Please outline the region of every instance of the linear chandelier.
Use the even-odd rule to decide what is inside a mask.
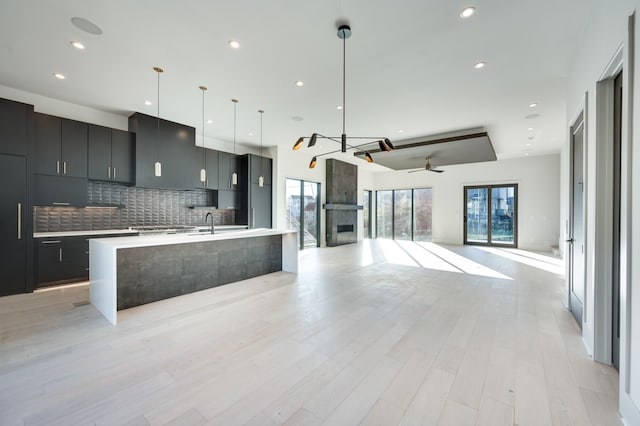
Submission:
[[[377,142],[381,151],[389,152],[393,150],[394,146],[388,138],[384,137],[371,137],[347,136],[346,131],[346,41],[351,35],[351,29],[349,25],[339,25],[337,35],[343,42],[343,65],[342,106],[342,132],[341,136],[325,136],[318,133],[314,133],[309,137],[300,137],[293,146],[293,150],[299,150],[305,139],[309,139],[307,147],[311,147],[315,146],[318,138],[331,140],[340,144],[342,148],[314,156],[309,164],[309,168],[315,168],[318,157],[333,154],[340,152],[346,153],[347,149],[352,149],[364,153],[364,157],[368,163],[373,163],[373,158],[369,152],[360,148]],[[353,146],[348,143],[348,139],[364,140],[368,140],[368,142]]]

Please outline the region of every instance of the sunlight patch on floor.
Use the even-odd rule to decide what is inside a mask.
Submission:
[[[471,260],[465,257],[438,245],[433,243],[424,242],[420,242],[415,244],[417,244],[464,272],[470,274],[481,276],[509,280],[513,279],[499,272]]]
[[[564,262],[560,259],[535,253],[517,249],[504,249],[492,247],[477,247],[480,249],[487,252],[530,266],[549,272],[560,275],[564,275],[565,271]]]

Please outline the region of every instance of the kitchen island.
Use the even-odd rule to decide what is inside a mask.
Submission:
[[[199,233],[189,234],[155,235],[90,239],[90,302],[113,324],[117,324],[117,311],[254,277],[278,271],[297,273],[298,253],[298,232],[269,229],[252,229],[218,234]]]

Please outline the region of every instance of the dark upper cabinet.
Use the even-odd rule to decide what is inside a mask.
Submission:
[[[31,117],[33,113],[33,106],[0,98],[0,154],[6,154],[22,156],[27,155],[28,138],[30,133],[31,121]]]
[[[241,176],[241,157],[231,153],[220,151],[218,154],[218,186],[220,190],[227,190],[236,191],[240,190],[240,187],[245,179]],[[233,185],[232,180],[232,176],[234,172],[238,175],[237,185]]]
[[[84,207],[87,203],[87,179],[70,177],[34,174],[34,205],[39,206],[67,206]]]
[[[133,177],[133,153],[134,149],[133,134],[128,132],[90,124],[88,130],[88,179],[95,180],[111,181],[123,183],[132,183]]]
[[[198,181],[198,188],[209,189],[215,190],[219,189],[219,173],[218,169],[219,165],[219,151],[198,147],[198,163],[199,167],[198,171],[204,167],[206,171],[206,181],[204,182]]]
[[[34,113],[35,168],[35,173],[83,178],[87,178],[87,147],[88,127],[87,123],[70,120],[38,113]]]
[[[135,151],[135,180],[136,186],[156,188],[177,189],[195,189],[199,184],[199,173],[198,150],[195,145],[195,128],[139,113],[134,113],[129,119],[129,129],[136,134]],[[161,161],[161,176],[155,176],[155,161]]]
[[[259,176],[264,176],[264,184],[268,185],[272,185],[272,160],[269,158],[257,156],[258,155],[248,154],[249,167],[250,179],[251,183],[259,184]]]
[[[111,150],[112,180],[116,182],[133,184],[135,176],[134,162],[135,148],[135,135],[130,132],[117,129],[112,129]]]
[[[233,190],[218,190],[218,202],[217,209],[232,209],[236,210],[241,209],[241,192]]]
[[[94,180],[111,180],[111,129],[106,127],[94,125],[89,125],[88,132],[88,178]]]

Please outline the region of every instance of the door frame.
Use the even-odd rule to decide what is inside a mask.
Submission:
[[[320,236],[321,228],[321,216],[320,218],[321,210],[320,206],[321,204],[321,192],[322,187],[320,182],[311,181],[304,179],[289,177],[285,177],[285,189],[284,193],[285,205],[285,215],[287,209],[286,205],[287,201],[287,181],[292,180],[300,182],[300,192],[301,196],[300,201],[300,209],[298,217],[299,221],[300,229],[296,230],[298,233],[299,242],[298,243],[299,250],[303,250],[305,248],[304,243],[304,187],[305,183],[315,184],[317,189],[316,215],[317,219],[316,230],[317,235],[316,240],[316,248],[321,246],[321,240]]]
[[[614,159],[614,122],[613,117],[614,105],[615,77],[623,71],[624,48],[620,45],[596,85],[596,173],[595,184],[596,188],[595,219],[593,315],[593,356],[594,360],[608,364],[613,364],[613,300],[612,275],[613,243],[612,238],[614,218],[612,208],[614,200],[612,192],[613,187]],[[624,182],[627,178],[623,175],[625,151],[621,140],[620,189],[620,243],[623,237],[623,191]],[[620,244],[620,269],[619,280],[621,290],[623,283],[622,244]],[[621,137],[625,139],[623,117],[623,129]],[[623,81],[623,99],[625,87],[627,83]],[[627,77],[623,73],[623,79]]]
[[[518,248],[518,225],[519,205],[518,183],[492,183],[494,184],[476,185],[463,185],[463,244],[468,245],[487,246],[509,248]],[[491,216],[492,190],[494,188],[499,188],[502,187],[514,187],[514,206],[513,229],[514,240],[513,244],[502,244],[492,242],[491,233]],[[488,192],[488,196],[487,201],[489,205],[487,210],[489,213],[487,216],[487,242],[468,242],[467,237],[467,189],[479,189],[481,188],[486,188]]]

